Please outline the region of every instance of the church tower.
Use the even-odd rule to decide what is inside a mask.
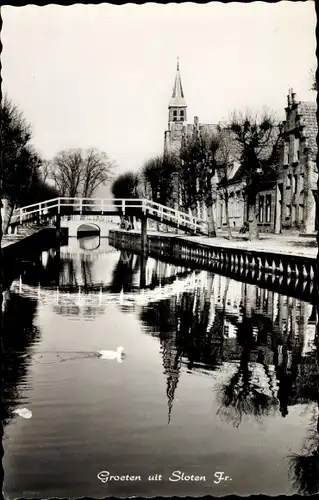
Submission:
[[[186,129],[187,114],[186,116],[187,106],[184,96],[179,66],[179,59],[177,59],[177,68],[174,86],[172,96],[168,108],[169,111],[168,116],[168,129],[165,133],[164,153],[177,153],[181,147],[182,137]]]

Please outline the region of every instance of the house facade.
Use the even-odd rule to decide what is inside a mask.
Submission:
[[[316,138],[318,131],[316,112],[316,103],[298,101],[294,92],[290,90],[287,98],[286,119],[283,123],[282,132],[283,143],[280,169],[277,174],[275,232],[277,233],[296,230],[304,234],[314,233],[318,228],[318,222],[316,218],[316,201],[318,173],[316,158],[317,154],[317,145]]]

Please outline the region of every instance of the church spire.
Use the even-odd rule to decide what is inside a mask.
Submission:
[[[179,64],[179,56],[177,59],[177,68],[174,86],[173,89],[172,97],[169,104],[169,107],[186,107],[186,102],[184,98],[184,94],[181,80]]]

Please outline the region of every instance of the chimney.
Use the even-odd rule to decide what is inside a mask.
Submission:
[[[296,104],[296,92],[295,94],[292,90],[291,96],[292,104]]]

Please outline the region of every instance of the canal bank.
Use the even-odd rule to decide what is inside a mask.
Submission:
[[[40,227],[39,226],[26,228],[21,234],[13,235],[5,235],[2,240],[2,261],[3,287],[5,288],[10,285],[11,282],[26,266],[31,265],[34,256],[43,250],[55,246],[59,246],[61,241],[65,239],[64,233],[62,231],[57,238],[56,230],[55,228],[47,227]]]
[[[251,272],[256,273],[260,272],[312,281],[316,275],[317,249],[314,241],[302,241],[292,236],[271,239],[267,238],[253,242],[240,240],[229,240],[221,238],[205,238],[198,236],[180,236],[167,233],[159,233],[155,232],[147,234],[147,251],[149,255],[172,258],[188,265],[195,265],[208,270],[226,270],[235,272],[242,271],[247,274]],[[117,248],[130,249],[139,253],[141,247],[141,236],[138,232],[132,231],[110,230],[109,235],[110,243]]]

